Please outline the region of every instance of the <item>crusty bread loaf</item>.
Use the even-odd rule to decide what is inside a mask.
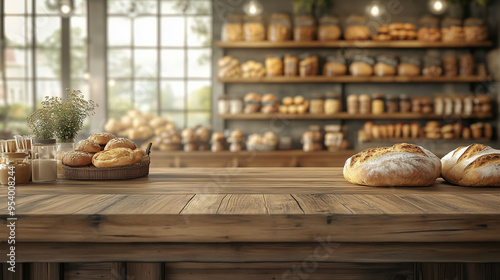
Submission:
[[[135,163],[135,155],[133,150],[128,148],[114,148],[116,149],[107,150],[97,153],[92,157],[92,161],[93,165],[99,168],[109,167],[113,167],[126,166]]]
[[[92,135],[91,135],[88,139],[100,145],[105,145],[112,139],[116,138],[113,134],[109,133],[97,133]]]
[[[134,152],[134,163],[140,163],[145,154],[145,151],[141,149],[135,149]]]
[[[91,164],[93,155],[94,154],[86,152],[78,151],[69,151],[71,152],[67,152],[63,155],[62,162],[65,165],[75,167],[87,166]]]
[[[500,151],[480,144],[473,144],[466,147],[460,147],[450,152],[441,159],[442,165],[442,171],[441,176],[450,183],[465,186],[493,186],[500,187]]]
[[[74,150],[77,151],[79,151],[91,153],[96,153],[100,151],[101,151],[102,147],[97,143],[88,139],[85,139],[78,142]]]
[[[137,148],[136,144],[132,141],[126,138],[113,138],[115,139],[111,139],[106,145],[104,149],[105,151],[117,148],[128,148],[132,150],[134,150]]]
[[[429,151],[419,146],[411,144],[402,143],[389,147],[382,147],[367,149],[349,158],[344,165],[343,173],[346,180],[352,183],[371,186],[428,186],[433,184],[439,175],[441,170],[441,163],[438,157]]]

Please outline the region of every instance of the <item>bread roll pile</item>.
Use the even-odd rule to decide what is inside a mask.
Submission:
[[[98,133],[92,135],[87,139],[82,140],[78,142],[75,148],[75,151],[65,153],[62,159],[62,163],[67,166],[76,167],[94,166],[99,168],[127,166],[132,164],[141,162],[142,159],[145,154],[145,151],[137,148],[136,144],[130,140],[125,138],[116,138],[112,133]]]
[[[156,117],[152,114],[148,112],[142,112],[135,110],[129,110],[127,114],[118,120],[111,117],[106,123],[104,127],[105,131],[116,134],[120,137],[126,137],[133,140],[141,140],[150,138],[154,135],[158,135],[157,130],[163,128],[167,126],[169,122],[165,118],[161,117]]]
[[[283,98],[280,106],[279,107],[279,112],[283,114],[306,114],[309,108],[309,100],[305,99],[302,95],[298,95],[294,97],[285,97]]]
[[[378,41],[401,40],[414,40],[417,38],[416,25],[409,23],[392,23],[388,25],[383,25],[378,28],[377,34],[373,36],[373,40]]]

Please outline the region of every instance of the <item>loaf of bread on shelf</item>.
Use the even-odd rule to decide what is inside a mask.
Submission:
[[[343,170],[344,178],[348,181],[355,184],[373,186],[428,186],[433,184],[440,174],[441,170],[441,163],[438,157],[424,148],[416,145],[404,143],[400,143],[390,147],[382,147],[366,149],[351,157],[346,162]]]
[[[491,186],[500,187],[500,151],[484,145],[478,144],[473,144],[466,147],[460,147],[450,152],[441,159],[442,165],[442,170],[441,175],[447,182],[458,185],[465,186]]]

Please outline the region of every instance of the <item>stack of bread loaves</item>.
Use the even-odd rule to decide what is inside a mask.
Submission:
[[[156,117],[152,114],[148,112],[141,112],[137,110],[129,110],[126,115],[122,116],[119,120],[114,118],[109,119],[104,126],[104,130],[108,132],[113,133],[121,137],[126,137],[133,140],[141,140],[150,138],[154,135],[158,135],[157,130],[166,126],[169,122],[165,118],[161,117]]]
[[[62,162],[65,165],[73,167],[83,167],[92,165],[99,168],[127,166],[132,164],[141,162],[142,159],[145,154],[145,151],[137,148],[136,144],[130,140],[125,138],[116,138],[112,133],[97,133],[77,143],[74,151],[68,152],[63,155]]]

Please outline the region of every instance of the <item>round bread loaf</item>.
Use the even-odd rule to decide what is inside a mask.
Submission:
[[[78,151],[70,151],[72,152],[67,152],[63,155],[62,162],[65,165],[75,167],[87,166],[91,164],[93,155],[94,154],[86,152]]]
[[[466,147],[460,147],[450,152],[441,159],[442,165],[442,171],[441,175],[447,182],[458,185],[465,186],[491,186],[500,187],[500,151],[480,144],[473,144]]]
[[[109,133],[97,133],[92,135],[91,135],[88,139],[100,145],[105,145],[112,139],[116,138],[113,134]]]
[[[136,149],[132,152],[134,152],[134,163],[140,163],[145,154],[145,151],[141,149]]]
[[[136,160],[135,155],[133,150],[128,148],[114,148],[116,149],[107,150],[97,153],[92,157],[92,161],[93,165],[99,168],[112,167],[116,167],[125,166],[133,164]]]
[[[113,138],[115,139],[111,139],[106,145],[104,149],[105,151],[118,148],[128,148],[132,150],[134,150],[137,148],[136,144],[132,141],[126,138]]]
[[[440,174],[441,170],[441,163],[438,157],[422,147],[416,145],[404,143],[400,143],[390,147],[382,147],[367,149],[349,158],[344,165],[343,173],[346,180],[352,183],[371,186],[427,186],[432,185]]]
[[[101,146],[95,142],[92,141],[88,139],[85,139],[78,142],[74,150],[77,151],[79,151],[91,153],[96,153],[102,150]]]

